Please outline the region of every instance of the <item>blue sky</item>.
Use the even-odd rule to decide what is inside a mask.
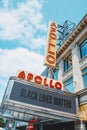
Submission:
[[[0,103],[3,96],[6,86],[7,83],[10,76],[14,76],[16,75],[18,70],[21,69],[37,74],[39,74],[45,69],[44,62],[44,58],[45,48],[47,40],[47,36],[48,24],[51,19],[61,25],[66,21],[64,20],[69,20],[77,24],[84,16],[87,12],[87,0],[0,0]]]

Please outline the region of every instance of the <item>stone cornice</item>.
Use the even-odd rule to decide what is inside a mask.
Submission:
[[[87,95],[87,88],[85,88],[75,93],[77,96]]]
[[[57,58],[61,55],[64,50],[66,50],[66,49],[75,39],[84,29],[87,25],[87,13],[79,23],[68,37],[64,42],[60,48],[59,47],[56,53],[57,53]]]

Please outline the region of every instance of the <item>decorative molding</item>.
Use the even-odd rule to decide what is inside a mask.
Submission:
[[[76,37],[83,31],[86,26],[87,28],[87,13],[84,17],[76,27],[73,31],[64,42],[60,48],[58,48],[57,53],[57,58],[61,55],[64,50],[65,52],[65,48],[66,50],[68,46],[74,41],[75,41]],[[86,33],[87,33],[87,32],[86,31]]]

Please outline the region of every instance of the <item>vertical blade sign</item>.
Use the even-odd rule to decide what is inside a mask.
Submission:
[[[45,65],[49,66],[50,67],[54,67],[55,69],[56,65],[56,49],[57,35],[57,30],[58,26],[57,23],[51,21],[49,24],[48,37],[47,46],[46,47],[45,60]]]

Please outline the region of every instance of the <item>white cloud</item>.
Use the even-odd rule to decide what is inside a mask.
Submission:
[[[5,49],[4,51],[4,49],[0,49],[0,74],[2,77],[7,76],[5,77],[14,75],[15,76],[18,70],[21,69],[29,71],[35,73],[39,73],[40,75],[41,71],[45,68],[43,65],[44,57],[42,55],[35,53],[31,51],[31,52],[26,49],[22,48],[16,48],[18,49],[9,50]]]
[[[0,7],[0,40],[8,40],[10,41],[15,40],[19,41],[18,45],[20,43],[25,46],[27,45],[28,46],[30,50],[36,50],[40,52],[40,50],[46,42],[46,40],[45,35],[41,35],[44,34],[47,30],[46,25],[43,21],[43,15],[41,11],[43,5],[41,1],[37,0],[24,0],[24,3],[23,1],[7,0],[2,0],[3,5],[1,9]],[[44,58],[43,56],[32,51],[28,51],[28,49],[25,49],[20,47],[12,50],[4,49],[0,49],[0,102],[1,100],[7,83],[10,76],[14,76],[16,75],[18,70],[21,69],[37,74],[40,74],[45,68],[45,66],[43,66]],[[14,6],[13,2],[17,2],[16,4],[16,8],[14,8]],[[0,43],[1,46],[3,44],[1,43]],[[7,42],[6,45],[7,47]],[[39,33],[40,31],[40,35]],[[18,3],[19,2],[21,3]]]
[[[44,64],[43,66],[44,57],[42,55],[38,54],[35,53],[31,51],[31,52],[26,49],[22,48],[15,48],[17,49],[10,50],[4,49],[0,49],[0,86],[3,86],[1,87],[0,88],[0,102],[2,98],[2,96],[3,96],[6,85],[10,76],[16,76],[16,75],[18,71],[19,70],[21,69],[35,74],[39,74],[40,75],[41,73],[45,68]]]
[[[0,10],[0,29],[1,27],[0,35],[0,39],[3,40],[8,40],[19,39],[20,37],[20,28],[18,20],[16,15],[15,12],[8,13],[10,12],[5,10],[4,11],[3,13],[3,9],[1,12]]]
[[[9,4],[9,0],[2,0],[3,4],[4,7],[7,8]]]
[[[13,1],[11,0],[5,0],[3,4],[4,6],[4,8],[1,8],[0,11],[0,39],[3,40],[9,40],[11,41],[17,39],[19,40],[19,42],[25,45],[29,46],[29,48],[31,48],[30,43],[31,45],[31,42],[34,47],[34,49],[37,49],[37,47],[38,46],[34,46],[37,41],[38,41],[39,48],[38,48],[39,50],[43,44],[44,43],[45,45],[45,38],[46,40],[45,36],[42,36],[38,37],[37,35],[37,31],[39,34],[39,31],[44,33],[46,32],[47,28],[46,29],[46,25],[43,21],[43,15],[41,11],[42,7],[42,3],[40,1],[36,0],[27,0],[24,2],[17,3],[17,7],[15,8],[11,5],[13,5]],[[10,6],[12,7],[8,8]],[[32,42],[33,40],[34,42],[34,43]],[[43,41],[44,38],[44,42]],[[7,4],[7,7],[6,6]]]

